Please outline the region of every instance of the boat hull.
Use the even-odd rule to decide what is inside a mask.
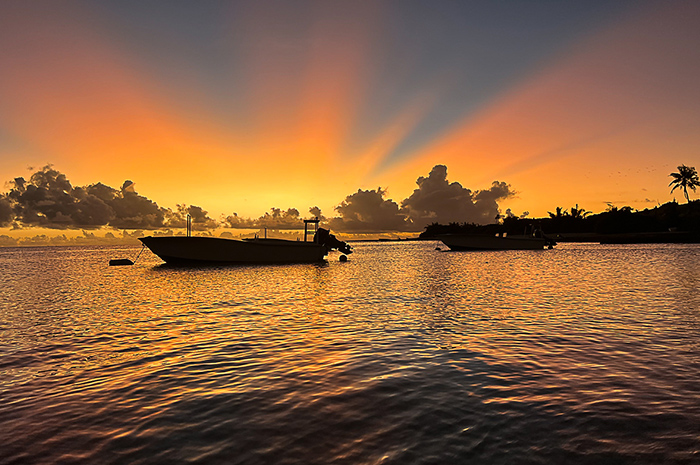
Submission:
[[[148,236],[140,239],[152,252],[168,264],[187,264],[208,263],[212,264],[263,263],[294,263],[317,262],[323,261],[328,252],[328,247],[317,243],[274,239],[237,240],[231,239],[198,236],[194,237],[176,236],[168,236],[156,237]]]
[[[546,240],[542,238],[527,236],[497,236],[463,235],[456,234],[452,235],[443,235],[438,238],[452,250],[541,250],[545,248],[546,244]]]

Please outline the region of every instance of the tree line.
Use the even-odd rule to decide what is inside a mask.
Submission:
[[[455,233],[484,234],[503,232],[510,234],[523,234],[535,228],[543,230],[546,234],[554,236],[561,240],[597,240],[598,235],[653,233],[685,232],[700,235],[700,201],[690,201],[688,189],[695,191],[700,185],[696,168],[680,164],[677,172],[669,174],[673,179],[670,184],[671,192],[681,189],[686,199],[686,204],[680,204],[674,201],[653,208],[640,211],[628,206],[619,207],[609,204],[607,209],[603,212],[595,214],[577,205],[568,209],[557,207],[544,218],[520,218],[512,216],[499,218],[497,223],[486,225],[479,225],[471,223],[429,224],[420,236],[422,238],[431,238],[441,234]]]

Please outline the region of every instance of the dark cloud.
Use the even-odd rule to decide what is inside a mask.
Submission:
[[[269,213],[265,213],[262,217],[257,220],[260,227],[274,229],[298,229],[302,223],[299,211],[294,208],[289,208],[288,210],[284,211],[278,208],[272,208]]]
[[[135,191],[123,189],[115,195],[110,203],[115,212],[115,218],[110,221],[110,225],[122,229],[135,229],[139,228],[148,229],[155,229],[163,227],[165,222],[165,217],[167,210],[161,208],[153,201],[143,196],[138,195]]]
[[[320,208],[316,206],[309,208],[309,212],[314,218],[318,218],[321,220],[325,220],[325,218],[322,214],[322,212]]]
[[[39,226],[58,229],[77,228],[91,229],[107,226],[122,229],[149,230],[167,228],[177,229],[185,228],[187,215],[191,216],[193,228],[202,231],[220,226],[202,207],[180,204],[175,210],[159,207],[157,203],[137,193],[134,182],[127,179],[118,190],[101,183],[75,188],[64,174],[47,165],[32,174],[29,180],[19,177],[10,182],[10,191],[0,197],[0,226]],[[402,231],[421,231],[427,224],[456,222],[493,223],[499,213],[498,202],[515,194],[507,183],[495,181],[489,189],[474,191],[464,188],[460,183],[447,181],[447,166],[435,165],[427,177],[420,176],[417,180],[418,188],[400,204],[386,197],[386,190],[379,188],[371,190],[359,190],[345,198],[335,209],[337,217],[325,219],[319,207],[309,208],[310,217],[316,217],[336,231],[359,233]],[[273,208],[257,219],[243,218],[234,213],[223,220],[223,226],[240,229],[297,230],[303,228],[303,217],[297,209]]]
[[[94,226],[106,225],[114,218],[114,211],[112,207],[96,196],[85,193],[82,189],[80,192],[82,197],[77,203],[77,207],[72,217],[73,222],[77,225]]]
[[[237,213],[234,212],[233,214],[226,217],[225,219],[224,226],[227,227],[237,229],[257,229],[258,227],[255,219],[239,217]]]
[[[240,217],[235,213],[225,218],[225,227],[241,229],[264,229],[262,228],[281,230],[298,230],[303,228],[303,219],[297,209],[291,208],[284,210],[272,207],[267,213],[257,219],[245,218]],[[313,207],[308,210],[315,217],[321,217],[321,210],[317,207]]]
[[[173,228],[186,228],[187,224],[187,215],[191,216],[192,224],[192,228],[196,230],[206,230],[218,227],[218,222],[208,216],[208,212],[202,209],[201,207],[192,205],[188,206],[184,204],[178,204],[176,211],[167,210],[166,215],[165,226]]]
[[[9,226],[12,222],[14,216],[12,207],[10,201],[4,196],[0,196],[0,227],[4,227]]]
[[[443,165],[435,165],[427,177],[419,177],[417,181],[418,187],[409,197],[402,202],[402,206],[411,222],[420,228],[427,224],[435,222],[439,223],[464,222],[483,224],[492,223],[499,213],[498,201],[513,196],[514,192],[507,183],[494,181],[490,189],[473,192],[457,182],[450,183],[447,179],[447,167]]]
[[[526,218],[529,214],[529,212],[525,211],[519,216],[512,212],[513,211],[509,208],[508,208],[503,215],[503,218],[517,218],[522,219]]]
[[[7,235],[0,235],[0,247],[12,247],[17,246],[19,242],[18,239],[11,237]]]
[[[359,190],[355,193],[350,195],[335,209],[340,216],[328,220],[331,228],[340,231],[355,232],[405,231],[414,229],[404,213],[397,203],[390,199],[385,199],[386,191],[380,187],[375,190]]]
[[[475,197],[475,203],[474,201],[475,210],[479,216],[480,220],[467,220],[476,223],[485,224],[492,223],[499,213],[499,207],[498,202],[515,196],[516,193],[509,184],[504,182],[494,181],[490,189],[477,191]]]
[[[82,234],[77,236],[73,235],[60,234],[55,236],[50,236],[45,234],[41,234],[33,236],[17,237],[11,237],[7,235],[0,235],[0,247],[33,246],[41,246],[80,245],[135,245],[140,244],[136,237],[127,236],[119,237],[108,231],[104,236],[97,235],[82,229]]]
[[[435,165],[427,177],[420,176],[416,181],[418,186],[410,196],[402,201],[400,205],[390,199],[385,199],[386,191],[380,188],[373,190],[359,190],[345,199],[336,209],[339,216],[328,221],[332,229],[349,232],[420,231],[428,224],[433,223],[469,222],[483,224],[494,222],[499,212],[498,202],[515,194],[507,183],[495,181],[489,189],[477,191],[467,189],[457,182],[450,183],[447,179],[447,167],[443,165]]]
[[[21,177],[9,183],[12,187],[6,197],[9,201],[13,211],[14,219],[21,224],[26,225],[56,228],[65,228],[78,226],[93,227],[102,226],[108,222],[111,214],[106,205],[98,199],[93,197],[82,188],[75,189],[63,174],[48,165],[31,175],[29,182]]]
[[[11,189],[0,201],[0,224],[5,225],[13,224],[17,226],[37,226],[60,229],[73,228],[97,228],[103,226],[110,226],[122,229],[155,229],[170,226],[166,219],[170,219],[175,223],[180,224],[180,210],[176,212],[160,207],[154,202],[143,196],[137,194],[134,183],[127,179],[119,190],[99,183],[83,187],[73,187],[64,174],[47,165],[31,175],[29,180],[19,177],[10,182]],[[215,224],[200,207],[191,206],[184,208],[190,213],[197,224],[210,226]],[[8,205],[10,210],[9,215],[7,211]]]

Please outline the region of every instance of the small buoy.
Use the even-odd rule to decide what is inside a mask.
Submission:
[[[342,255],[339,257],[339,261],[342,262],[347,262],[348,258],[346,255]]]
[[[115,266],[132,265],[135,263],[128,259],[113,259],[109,261],[109,266]]]

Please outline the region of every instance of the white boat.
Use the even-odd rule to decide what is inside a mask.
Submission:
[[[552,248],[554,244],[552,240],[540,234],[538,238],[536,235],[508,235],[504,234],[494,235],[460,234],[444,234],[437,237],[452,250],[541,250],[547,247]]]
[[[156,255],[169,264],[186,264],[209,263],[229,264],[244,263],[292,263],[319,262],[324,260],[330,250],[336,249],[346,254],[352,253],[351,247],[344,242],[338,240],[325,229],[318,227],[312,241],[306,241],[306,230],[304,241],[260,238],[238,240],[232,239],[202,236],[191,236],[188,229],[188,236],[149,236],[138,239]],[[305,220],[306,223],[314,223],[318,224],[318,220]]]

